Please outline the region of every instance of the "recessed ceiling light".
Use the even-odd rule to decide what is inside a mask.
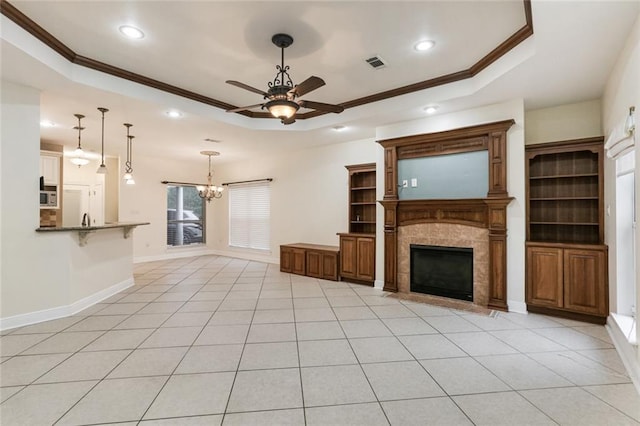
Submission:
[[[348,128],[347,127],[343,125],[337,125],[339,126],[334,126],[332,129],[335,131],[339,132],[344,131]]]
[[[421,41],[420,41],[414,45],[414,49],[418,51],[425,51],[430,49],[434,47],[435,45],[435,41],[431,40],[423,40]]]
[[[48,120],[44,120],[40,122],[40,126],[48,128],[54,127],[57,125],[53,122]]]
[[[425,108],[424,107],[424,111],[428,114],[433,114],[438,110],[438,106],[429,106]]]
[[[166,112],[167,115],[172,118],[181,118],[183,115],[183,113],[177,110],[170,110]]]
[[[144,38],[144,33],[139,29],[135,27],[127,25],[119,26],[119,30],[122,34],[131,39],[140,39]]]

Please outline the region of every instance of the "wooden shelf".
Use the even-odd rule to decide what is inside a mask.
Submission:
[[[609,311],[606,269],[607,261],[607,250],[604,244],[603,185],[603,137],[579,140],[526,146],[527,205],[526,282],[526,301],[528,311],[561,316],[605,324]]]
[[[588,177],[596,177],[600,176],[596,173],[585,173],[583,174],[565,174],[561,175],[539,176],[530,176],[529,178],[530,180],[551,179],[575,178]]]
[[[349,174],[349,226],[348,233],[339,233],[341,250],[340,275],[345,280],[373,285],[375,274],[375,243],[376,221],[376,163],[362,164],[345,166]]]
[[[531,226],[532,225],[566,225],[587,226],[597,226],[600,224],[596,222],[538,222],[530,221]]]
[[[585,200],[597,200],[600,198],[596,196],[591,196],[593,197],[560,197],[538,198],[530,198],[530,201],[566,201]]]

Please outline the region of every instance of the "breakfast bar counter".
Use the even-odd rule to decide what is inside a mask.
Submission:
[[[61,227],[41,227],[36,229],[36,232],[78,232],[80,246],[85,246],[89,235],[97,231],[104,230],[116,229],[120,228],[123,229],[123,235],[125,239],[129,238],[133,229],[138,226],[149,225],[149,222],[119,222],[115,223],[111,223],[99,226],[83,226]]]

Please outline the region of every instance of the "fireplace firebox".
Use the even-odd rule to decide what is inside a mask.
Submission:
[[[473,301],[473,248],[432,246],[410,244],[410,291],[458,299],[468,301]]]

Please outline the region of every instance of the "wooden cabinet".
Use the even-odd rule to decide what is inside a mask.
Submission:
[[[306,263],[305,248],[298,248],[291,246],[281,246],[280,251],[280,271],[285,272],[292,273],[301,275],[305,275],[306,267]]]
[[[529,311],[560,315],[586,321],[604,323],[608,314],[607,248],[604,244],[603,187],[603,138],[591,138],[581,140],[533,145],[526,147],[527,197],[526,301]]]
[[[312,244],[298,243],[294,244],[280,245],[280,268],[281,272],[285,272],[313,277],[323,279],[337,281],[338,277],[339,251],[338,247]]]
[[[338,234],[340,237],[340,277],[344,280],[373,285],[375,277],[375,237],[367,234],[358,234],[347,233],[343,234]]]
[[[375,234],[376,220],[376,167],[375,163],[362,164],[345,166],[349,174],[349,233],[358,233]]]
[[[608,293],[606,283],[606,246],[598,250],[588,249],[564,249],[564,307],[573,311],[605,317],[608,315]]]
[[[49,186],[58,186],[60,183],[60,168],[61,154],[57,153],[50,153],[45,151],[41,151],[40,158],[40,176],[44,176],[44,185]]]
[[[306,262],[307,268],[306,275],[312,277],[336,281],[338,278],[338,257],[336,252],[329,252],[318,250],[307,250],[306,255]]]
[[[376,221],[376,163],[361,164],[345,166],[349,174],[348,180],[349,186],[349,233],[339,233],[340,239],[340,277],[344,280],[369,285],[373,285],[375,278],[375,243]]]
[[[528,302],[538,306],[557,307],[563,307],[563,255],[562,248],[541,246],[531,246],[527,245],[527,266],[526,289]]]
[[[526,290],[528,311],[549,314],[561,314],[565,316],[604,324],[608,315],[608,291],[606,267],[607,247],[603,245],[569,245],[553,243],[527,243],[527,265]]]

